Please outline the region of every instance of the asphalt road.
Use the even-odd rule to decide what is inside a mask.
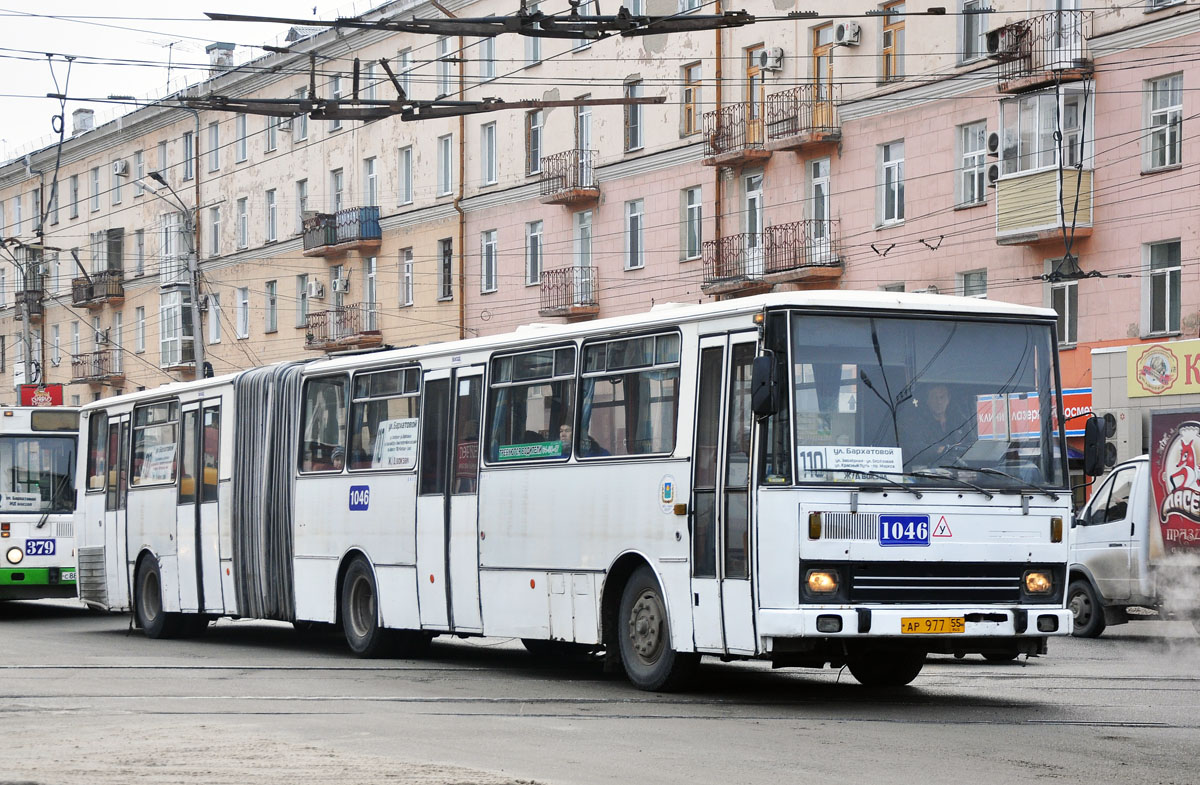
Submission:
[[[638,692],[589,661],[539,663],[514,640],[436,640],[429,658],[419,661],[354,660],[337,640],[304,640],[287,625],[223,620],[193,641],[152,641],[129,629],[128,616],[93,614],[65,601],[0,604],[0,783],[85,783],[418,783],[422,785],[529,783],[588,785],[592,783],[905,783],[969,785],[1043,782],[1195,785],[1200,779],[1200,637],[1184,622],[1139,622],[1112,628],[1099,640],[1055,639],[1048,657],[995,665],[978,658],[932,657],[912,687],[873,693],[837,671],[772,670],[760,663],[707,664],[695,689],[677,696]]]

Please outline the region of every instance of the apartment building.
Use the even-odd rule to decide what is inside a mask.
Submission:
[[[385,58],[407,96],[417,100],[539,99],[547,105],[421,120],[275,119],[155,103],[91,129],[83,113],[63,147],[56,202],[48,202],[56,152],[52,147],[0,166],[0,235],[19,240],[0,276],[0,357],[15,384],[24,379],[24,317],[42,377],[82,400],[195,374],[193,340],[201,340],[215,372],[342,349],[418,343],[506,331],[530,322],[586,319],[645,310],[657,303],[730,297],[786,286],[921,290],[1053,306],[1059,313],[1064,389],[1091,388],[1091,348],[1177,339],[1200,329],[1194,272],[1197,206],[1191,171],[1200,152],[1183,130],[1189,84],[1200,79],[1189,53],[1200,37],[1200,13],[1182,3],[1029,6],[961,0],[953,7],[747,4],[759,23],[722,30],[599,40],[445,37],[362,30],[319,31],[238,67],[221,64],[227,50],[216,44],[214,72],[187,95],[281,98],[316,94],[352,103],[357,57],[359,98],[393,100],[397,89],[378,61]],[[380,6],[366,18],[441,16],[426,2],[396,2]],[[195,247],[201,324],[192,327],[185,261]],[[458,16],[513,13],[508,4],[487,0],[448,6]],[[633,3],[632,12],[709,14],[711,6]],[[665,96],[661,104],[590,105],[572,100]],[[568,5],[546,2],[529,9],[565,15]]]

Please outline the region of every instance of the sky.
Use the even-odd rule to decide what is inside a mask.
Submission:
[[[382,0],[342,0],[317,3],[313,0],[176,0],[172,1],[122,0],[111,2],[68,0],[0,0],[0,133],[0,161],[6,161],[57,141],[50,119],[62,110],[70,136],[72,111],[81,107],[95,110],[97,126],[130,110],[130,106],[68,100],[64,109],[57,100],[44,97],[49,93],[66,93],[69,99],[105,99],[112,94],[156,99],[206,77],[209,61],[204,47],[216,41],[236,43],[234,62],[243,62],[264,53],[260,45],[281,45],[289,26],[270,23],[229,23],[207,20],[204,11],[309,19],[356,15],[381,4]],[[74,56],[69,73],[65,56]]]

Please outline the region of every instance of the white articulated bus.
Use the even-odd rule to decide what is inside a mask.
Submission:
[[[1068,552],[1062,522],[1070,516],[1053,311],[972,299],[870,292],[779,293],[700,306],[660,306],[649,313],[566,326],[530,326],[512,334],[275,366],[103,400],[84,407],[87,488],[79,510],[84,601],[107,609],[132,609],[151,638],[192,632],[219,615],[340,625],[352,650],[361,655],[419,654],[437,634],[515,637],[542,651],[584,646],[600,649],[641,688],[666,689],[683,682],[703,654],[800,666],[845,665],[865,685],[904,685],[917,676],[927,652],[980,653],[997,659],[1044,653],[1047,637],[1071,631],[1064,596]]]

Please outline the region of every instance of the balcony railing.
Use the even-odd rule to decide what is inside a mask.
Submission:
[[[592,266],[573,266],[541,272],[539,315],[573,318],[584,318],[595,316],[599,311],[597,296],[597,281],[596,268]]]
[[[76,306],[98,306],[108,302],[123,302],[124,298],[123,277],[123,272],[111,270],[92,274],[90,278],[84,277],[72,278],[72,303]]]
[[[377,249],[381,244],[381,232],[378,206],[343,209],[331,214],[319,213],[303,220],[303,255],[308,256],[322,256],[339,254],[351,250],[368,251]]]
[[[567,205],[593,201],[599,198],[600,192],[595,180],[595,163],[597,154],[595,150],[572,149],[542,158],[541,164],[544,175],[541,181],[542,203]]]
[[[1078,79],[1092,72],[1092,65],[1086,41],[1091,35],[1092,11],[1062,10],[1012,23],[989,33],[987,43],[989,56],[998,62],[997,77],[999,88],[1003,91],[1021,91],[1034,88],[1060,78]]]
[[[376,306],[368,303],[359,303],[351,305],[336,307],[326,311],[311,313],[306,316],[306,328],[305,349],[324,350],[342,348],[358,348],[381,345],[382,337],[378,327],[378,315]]]
[[[72,371],[72,383],[87,382],[101,382],[124,378],[119,349],[106,349],[78,355],[72,355],[71,361]]]
[[[776,283],[812,281],[817,282],[840,276],[841,263],[837,248],[837,221],[810,219],[765,228],[764,232],[736,234],[703,243],[704,290],[720,292],[765,289]]]
[[[793,149],[809,142],[838,140],[841,136],[836,107],[836,86],[807,84],[767,96],[766,105],[766,127],[769,147],[773,149]]]
[[[728,106],[704,114],[704,165],[718,165],[742,162],[754,159],[770,158],[771,152],[765,148],[766,134],[763,104],[742,103]]]

